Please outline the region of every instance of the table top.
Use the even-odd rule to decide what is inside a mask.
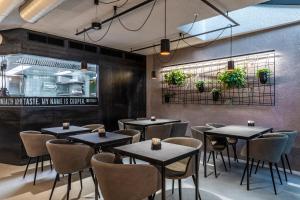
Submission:
[[[106,136],[104,137],[99,137],[98,133],[86,133],[78,135],[69,136],[68,139],[69,139],[76,142],[80,142],[96,148],[97,147],[103,146],[107,146],[112,144],[117,143],[129,142],[132,138],[131,136],[124,135],[110,132],[106,132]]]
[[[152,141],[150,140],[149,140],[141,142],[127,145],[116,147],[114,148],[115,152],[138,159],[155,164],[157,164],[163,166],[168,165],[175,162],[185,158],[193,155],[199,153],[199,149],[194,148],[180,145],[163,142],[161,142],[161,149],[159,150],[152,150],[151,147]]]
[[[146,120],[137,120],[127,121],[123,123],[127,125],[141,126],[145,126],[158,125],[170,123],[180,122],[182,120],[170,119],[157,119],[154,121],[153,121],[149,119],[144,119]]]
[[[51,134],[57,136],[67,135],[90,131],[90,129],[89,128],[85,128],[77,126],[70,126],[69,129],[63,129],[63,127],[57,127],[45,128],[41,129],[42,132]]]
[[[269,132],[273,130],[273,128],[268,128],[256,126],[253,127],[249,126],[233,125],[229,125],[224,127],[219,128],[215,128],[204,132],[208,135],[220,135],[228,137],[234,137],[244,139],[251,139],[256,137],[264,133],[265,133]]]

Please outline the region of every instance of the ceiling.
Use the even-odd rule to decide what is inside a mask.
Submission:
[[[83,41],[83,34],[79,36],[75,35],[77,29],[80,30],[85,27],[89,27],[91,22],[96,18],[96,9],[92,0],[65,0],[62,4],[34,24],[26,23],[20,18],[18,9],[15,10],[0,23],[0,30],[20,27],[64,37]],[[134,49],[158,43],[163,36],[164,32],[164,0],[158,0],[152,14],[144,27],[139,32],[131,32],[124,29],[120,24],[117,19],[113,22],[110,30],[106,37],[96,44],[129,51],[132,47]],[[167,34],[168,38],[177,38],[179,33],[178,27],[192,22],[194,18],[194,13],[198,14],[197,20],[200,20],[215,16],[217,13],[199,0],[167,0]],[[230,11],[268,1],[266,0],[208,0],[224,12]],[[151,8],[152,3],[147,5],[121,17],[122,21],[130,28],[137,28],[145,19]],[[113,15],[113,4],[99,4],[98,9],[97,21],[101,21]],[[95,39],[100,38],[104,33],[107,28],[109,23],[103,25],[102,30],[98,31],[93,30],[89,32],[91,37]],[[117,12],[127,9],[145,0],[129,0],[127,4]],[[201,43],[201,39],[192,39],[189,43]],[[153,53],[153,49],[137,53],[149,54]],[[126,0],[120,0],[116,5],[120,5]],[[180,48],[185,47],[181,42],[179,45]],[[95,43],[90,40],[86,40],[90,43]],[[108,2],[112,0],[101,0]]]

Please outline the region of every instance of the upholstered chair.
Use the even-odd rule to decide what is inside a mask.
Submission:
[[[87,128],[91,130],[93,132],[99,131],[97,130],[100,129],[104,129],[104,125],[102,124],[89,124],[81,127],[86,128]]]
[[[118,119],[118,124],[119,130],[121,130],[125,129],[124,122],[131,121],[135,120],[133,119],[120,119],[119,121]]]
[[[51,200],[56,184],[59,179],[60,174],[65,175],[63,174],[68,174],[67,200],[69,199],[69,193],[71,189],[71,177],[73,173],[79,172],[80,182],[82,188],[82,181],[81,172],[86,169],[90,169],[89,170],[94,181],[94,176],[93,171],[91,167],[90,161],[95,151],[90,147],[86,145],[79,143],[73,143],[67,140],[63,139],[55,139],[47,142],[46,145],[53,162],[53,166],[57,173],[51,192],[49,200]]]
[[[171,136],[169,137],[184,137],[186,136],[186,132],[189,122],[175,122],[177,123],[172,123]]]
[[[226,172],[227,170],[227,169],[223,155],[223,151],[226,149],[227,145],[227,144],[226,140],[222,139],[220,139],[216,140],[215,137],[214,137],[207,135],[207,152],[209,152],[209,156],[207,161],[208,163],[212,154],[213,161],[215,177],[217,178],[218,177],[216,167],[216,160],[215,162],[216,154],[219,153],[220,153],[225,170]],[[192,137],[201,141],[204,142],[204,132],[209,130],[213,129],[213,127],[205,126],[193,126],[191,127]],[[228,162],[230,162],[229,157],[229,152],[227,151],[228,158]],[[203,163],[204,165],[204,161],[203,159]]]
[[[39,161],[41,158],[42,166],[42,172],[43,170],[43,158],[44,156],[48,156],[49,154],[46,147],[46,143],[48,140],[55,139],[55,136],[50,135],[46,134],[42,134],[41,132],[37,131],[24,131],[20,132],[20,137],[23,143],[26,152],[29,159],[24,173],[23,178],[25,178],[28,168],[32,159],[36,159],[36,164],[33,184],[35,185],[36,181],[37,172]],[[50,166],[52,170],[52,164],[50,158]]]
[[[195,161],[194,157],[189,157],[174,163],[167,166],[166,167],[166,178],[171,179],[172,179],[172,194],[174,191],[174,184],[175,180],[178,180],[179,192],[179,199],[181,200],[182,198],[182,191],[181,180],[189,177],[193,177],[192,178],[196,187],[195,170]],[[202,143],[200,140],[192,138],[184,137],[172,137],[174,138],[170,138],[163,140],[165,142],[180,145],[191,147],[198,149],[200,154],[200,148],[202,147]],[[201,199],[200,195],[200,191],[199,194],[199,199]]]
[[[93,156],[91,162],[97,178],[101,192],[105,200],[119,200],[123,199],[130,200],[140,200],[149,197],[153,198],[153,194],[155,194],[161,187],[160,178],[160,174],[157,168],[151,165],[140,164],[134,165],[124,164],[114,164],[115,155],[111,153],[101,153]]]
[[[282,155],[284,152],[286,145],[288,141],[288,136],[283,134],[274,133],[271,133],[264,135],[264,137],[258,138],[251,140],[249,144],[250,148],[249,157],[252,158],[252,164],[254,160],[259,160],[264,161],[269,163],[269,167],[271,175],[275,194],[277,194],[276,187],[273,174],[273,165],[275,165],[279,179],[282,185],[281,175],[280,177],[280,175],[277,164],[280,160]],[[241,152],[241,156],[246,156],[247,152],[246,150],[246,146],[244,146]],[[246,172],[247,166],[245,166],[245,167],[241,181],[241,186]]]
[[[172,126],[172,124],[165,124],[161,125],[156,125],[148,126],[146,129],[145,135],[145,139],[148,140],[154,138],[158,138],[162,139],[162,140],[170,137]]]

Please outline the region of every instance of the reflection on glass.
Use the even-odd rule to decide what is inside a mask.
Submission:
[[[88,64],[88,71],[80,71],[80,62],[69,61],[65,60],[22,54],[18,54],[14,55],[6,55],[5,58],[7,61],[7,70],[4,72],[6,76],[4,81],[8,90],[9,96],[16,97],[90,97],[97,97],[97,65],[93,64]],[[2,80],[0,84],[2,86]]]

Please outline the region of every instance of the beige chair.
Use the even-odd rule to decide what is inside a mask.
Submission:
[[[47,142],[46,145],[52,159],[54,167],[57,173],[51,192],[49,200],[51,200],[56,184],[59,179],[60,174],[65,175],[63,174],[68,174],[68,180],[67,199],[69,199],[69,193],[71,189],[71,177],[74,172],[79,172],[81,187],[82,189],[82,181],[81,172],[86,169],[89,169],[92,177],[94,181],[94,175],[90,163],[91,158],[94,154],[94,150],[90,147],[86,145],[78,143],[71,143],[70,141],[63,139],[55,139]]]
[[[175,122],[177,123],[172,123],[172,126],[171,133],[170,137],[184,137],[186,136],[186,132],[189,122]]]
[[[275,165],[279,179],[282,185],[282,182],[278,168],[277,163],[280,161],[281,157],[282,153],[283,155],[288,140],[288,136],[283,134],[273,133],[272,133],[264,135],[265,136],[261,138],[257,138],[250,141],[249,146],[250,144],[250,148],[249,157],[252,158],[252,164],[254,160],[259,160],[269,162],[269,166],[273,184],[273,186],[275,194],[277,194],[276,187],[273,174],[273,165]],[[241,156],[246,156],[247,151],[246,150],[246,146],[244,146],[241,152]],[[247,166],[246,164],[240,184],[242,185],[245,174],[246,172]]]
[[[46,143],[48,140],[55,139],[55,136],[50,135],[46,134],[42,134],[41,132],[37,131],[24,131],[20,132],[20,137],[23,143],[26,152],[29,159],[24,173],[23,178],[25,178],[28,168],[33,157],[34,158],[36,159],[36,164],[33,184],[35,185],[37,172],[39,161],[41,157],[42,167],[42,172],[43,170],[43,158],[44,156],[48,156],[49,154],[46,147]],[[51,158],[50,161],[50,166],[52,170]]]
[[[119,121],[118,119],[118,124],[119,130],[121,130],[125,129],[124,122],[131,121],[135,120],[133,119],[120,119]],[[128,129],[130,129],[129,127]]]
[[[131,136],[132,138],[131,143],[136,143],[140,142],[141,134],[141,132],[137,130],[130,129],[126,129],[124,130],[120,130],[114,131],[115,133],[124,135]],[[130,164],[132,164],[132,160],[136,165],[136,163],[135,159],[130,158]]]
[[[189,157],[174,163],[167,166],[166,167],[166,178],[171,179],[172,179],[172,193],[174,193],[174,184],[175,180],[178,180],[179,192],[179,199],[181,200],[182,198],[182,191],[181,180],[190,177],[192,177],[195,185],[196,187],[195,170],[195,161],[194,157]],[[191,147],[198,149],[200,154],[200,148],[202,147],[202,143],[200,140],[192,138],[184,137],[172,137],[174,138],[169,138],[164,140],[164,142],[181,145]],[[200,195],[200,191],[199,194],[199,199],[201,199]]]
[[[81,127],[86,128],[87,128],[91,130],[93,132],[99,131],[97,130],[100,129],[104,129],[104,125],[102,124],[89,124]]]
[[[221,139],[207,135],[207,152],[209,152],[209,156],[207,161],[208,163],[212,154],[214,169],[214,173],[216,178],[218,177],[216,167],[216,163],[215,159],[216,157],[216,153],[220,153],[225,170],[226,172],[227,170],[227,169],[223,155],[222,151],[223,152],[226,149],[227,145],[227,141],[223,139]],[[209,130],[213,129],[213,127],[205,126],[193,126],[191,127],[192,137],[201,141],[204,142],[204,132]],[[230,162],[229,158],[229,154],[227,150],[228,160],[228,162]],[[203,165],[204,163],[204,156],[203,158]]]
[[[105,200],[141,200],[148,197],[154,198],[152,195],[156,193],[161,188],[160,179],[160,174],[156,167],[150,165],[140,164],[134,165],[130,165],[114,164],[114,160],[115,158],[114,154],[108,153],[101,153],[93,156],[91,162],[97,178],[103,196]]]
[[[154,138],[158,138],[162,139],[162,140],[170,137],[172,126],[172,124],[166,124],[162,125],[156,125],[148,126],[146,129],[145,135],[145,139],[148,140]]]

